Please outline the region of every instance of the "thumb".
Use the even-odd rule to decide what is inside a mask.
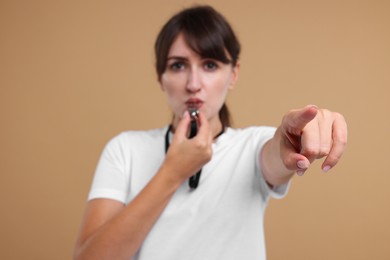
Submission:
[[[282,126],[282,132],[287,135],[293,135],[300,136],[303,129],[306,125],[316,117],[318,111],[318,107],[314,105],[309,105],[301,109],[293,110],[289,111],[283,118],[281,128]]]
[[[299,176],[303,175],[305,171],[309,168],[310,164],[310,162],[306,157],[301,154],[296,152],[296,150],[289,140],[286,138],[287,139],[282,139],[281,148],[281,157],[284,158],[283,160],[286,168],[297,173]]]

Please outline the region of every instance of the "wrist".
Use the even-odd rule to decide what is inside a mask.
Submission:
[[[164,162],[160,168],[157,174],[157,175],[165,185],[171,189],[175,190],[179,188],[182,183],[186,181],[187,178],[183,177],[183,174],[179,174],[177,170],[177,165],[176,167],[167,162]]]
[[[294,173],[294,171],[288,168],[287,165],[286,159],[283,154],[282,148],[285,141],[282,133],[280,128],[278,128],[275,133],[272,139],[271,139],[266,143],[264,145],[260,155],[261,170],[266,180],[269,184],[273,186],[277,186],[286,183],[291,178]]]

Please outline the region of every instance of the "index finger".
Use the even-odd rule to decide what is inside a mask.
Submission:
[[[188,111],[185,111],[175,131],[174,139],[175,138],[185,138],[187,134],[189,122],[190,122],[190,117]]]
[[[284,117],[282,123],[282,129],[284,134],[292,134],[298,136],[300,136],[302,131],[306,125],[316,117],[318,110],[319,109],[315,106],[313,105],[309,105],[301,109],[295,110],[293,110],[287,113]]]

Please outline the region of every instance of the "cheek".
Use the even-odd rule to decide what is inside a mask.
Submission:
[[[160,83],[162,90],[166,92],[168,94],[173,93],[180,89],[183,85],[185,82],[185,78],[179,75],[172,75],[168,73],[162,75]]]
[[[184,79],[178,75],[175,75],[163,74],[161,78],[160,84],[161,88],[165,94],[167,99],[166,99],[170,108],[177,114],[178,112],[180,115],[180,100],[182,100],[183,85]]]
[[[231,81],[230,77],[225,76],[223,77],[218,77],[210,79],[209,84],[208,84],[210,87],[210,91],[212,91],[216,97],[220,97],[219,98],[224,100],[226,96],[228,90],[230,86],[230,81]]]

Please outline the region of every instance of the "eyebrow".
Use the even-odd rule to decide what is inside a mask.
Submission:
[[[168,58],[167,56],[167,61],[172,60],[180,60],[187,61],[188,59],[188,58],[180,56],[169,56]]]

